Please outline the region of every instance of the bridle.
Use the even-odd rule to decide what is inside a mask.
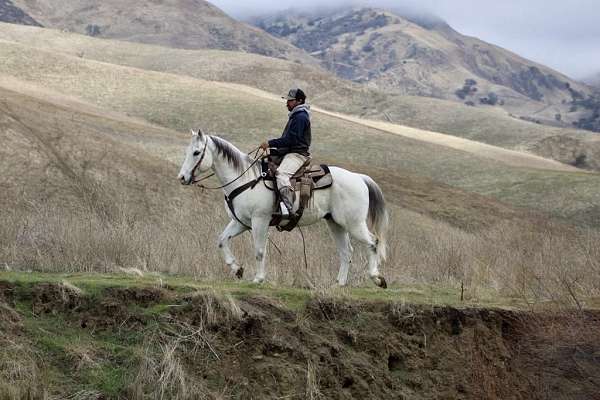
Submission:
[[[199,182],[194,180],[195,173],[197,168],[199,167],[205,156],[207,148],[209,137],[206,137],[206,139],[203,150],[202,149],[202,154],[199,160],[194,166],[191,172],[191,184],[193,184],[197,182]]]
[[[257,162],[261,160],[263,155],[265,154],[264,149],[262,154],[259,155],[260,146],[247,153],[249,155],[255,153],[254,159],[247,169],[242,172],[238,177],[227,183],[221,186],[215,187],[209,187],[201,184],[197,185],[202,189],[216,190],[224,188],[232,184],[237,181],[247,173]],[[208,135],[202,151],[202,154],[199,160],[195,165],[191,172],[192,179],[191,184],[197,184],[202,181],[206,180],[215,175],[214,172],[206,176],[202,177],[198,179],[194,179],[196,170],[200,165],[204,158],[207,150],[208,141],[210,137]]]

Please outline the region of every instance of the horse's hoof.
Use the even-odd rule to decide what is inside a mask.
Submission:
[[[382,276],[374,276],[373,279],[374,283],[379,287],[383,289],[387,289],[387,283],[384,277]]]
[[[239,267],[237,271],[235,272],[235,276],[236,278],[241,280],[243,277],[244,272],[244,268],[243,267]]]
[[[342,288],[347,287],[347,282],[341,283],[343,282],[337,281],[336,282],[336,286]]]

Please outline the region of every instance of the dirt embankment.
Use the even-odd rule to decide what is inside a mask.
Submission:
[[[29,287],[0,282],[0,364],[0,392],[40,399],[45,395],[82,398],[130,398],[350,399],[600,399],[600,315],[594,311],[571,315],[423,306],[379,302],[365,303],[315,295],[297,312],[275,300],[264,297],[233,297],[213,292],[178,293],[165,288],[106,288],[90,296],[66,284],[36,284]]]

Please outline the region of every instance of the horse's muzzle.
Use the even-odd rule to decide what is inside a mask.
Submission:
[[[189,185],[192,183],[192,179],[190,176],[190,179],[186,179],[185,176],[180,176],[179,179],[181,184],[184,185]]]

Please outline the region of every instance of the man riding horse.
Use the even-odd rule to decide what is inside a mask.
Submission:
[[[225,197],[225,205],[230,221],[219,237],[218,247],[223,251],[224,260],[236,277],[242,278],[244,270],[235,257],[230,246],[230,240],[246,231],[252,231],[256,269],[255,283],[263,283],[266,278],[266,256],[269,227],[273,219],[273,208],[274,194],[269,186],[257,184],[266,178],[258,168],[252,168],[258,160],[253,160],[244,152],[222,138],[205,134],[199,130],[192,132],[191,140],[185,151],[185,156],[177,178],[181,184],[190,185],[205,180],[195,175],[212,170],[221,184],[218,188],[223,190]],[[325,220],[329,227],[336,243],[340,260],[337,282],[342,286],[346,285],[351,262],[352,251],[351,238],[365,245],[368,261],[368,274],[376,285],[383,288],[387,287],[387,283],[379,271],[379,266],[386,258],[386,240],[389,217],[382,191],[375,181],[368,176],[334,166],[327,166],[330,176],[324,186],[319,186],[320,180],[311,182],[317,184],[310,197],[310,212],[304,212],[301,221],[295,221],[304,227]],[[278,154],[284,156],[276,177],[286,210],[293,211],[294,193],[289,179],[309,160],[309,150],[311,139],[310,116],[305,94],[299,89],[291,89],[286,98],[289,115],[289,120],[281,137],[261,144],[262,148],[276,148]],[[301,181],[300,198],[306,199],[305,186]],[[297,216],[293,215],[287,221],[293,223]]]
[[[282,157],[281,163],[277,170],[276,178],[282,204],[291,218],[293,215],[293,208],[295,197],[294,191],[290,183],[290,178],[305,164],[309,161],[310,157],[309,149],[311,140],[310,106],[306,104],[306,95],[300,88],[290,89],[287,97],[281,97],[287,100],[286,104],[289,112],[289,118],[281,137],[277,139],[272,139],[262,143],[261,148],[265,150],[269,148],[273,149],[272,154]]]

